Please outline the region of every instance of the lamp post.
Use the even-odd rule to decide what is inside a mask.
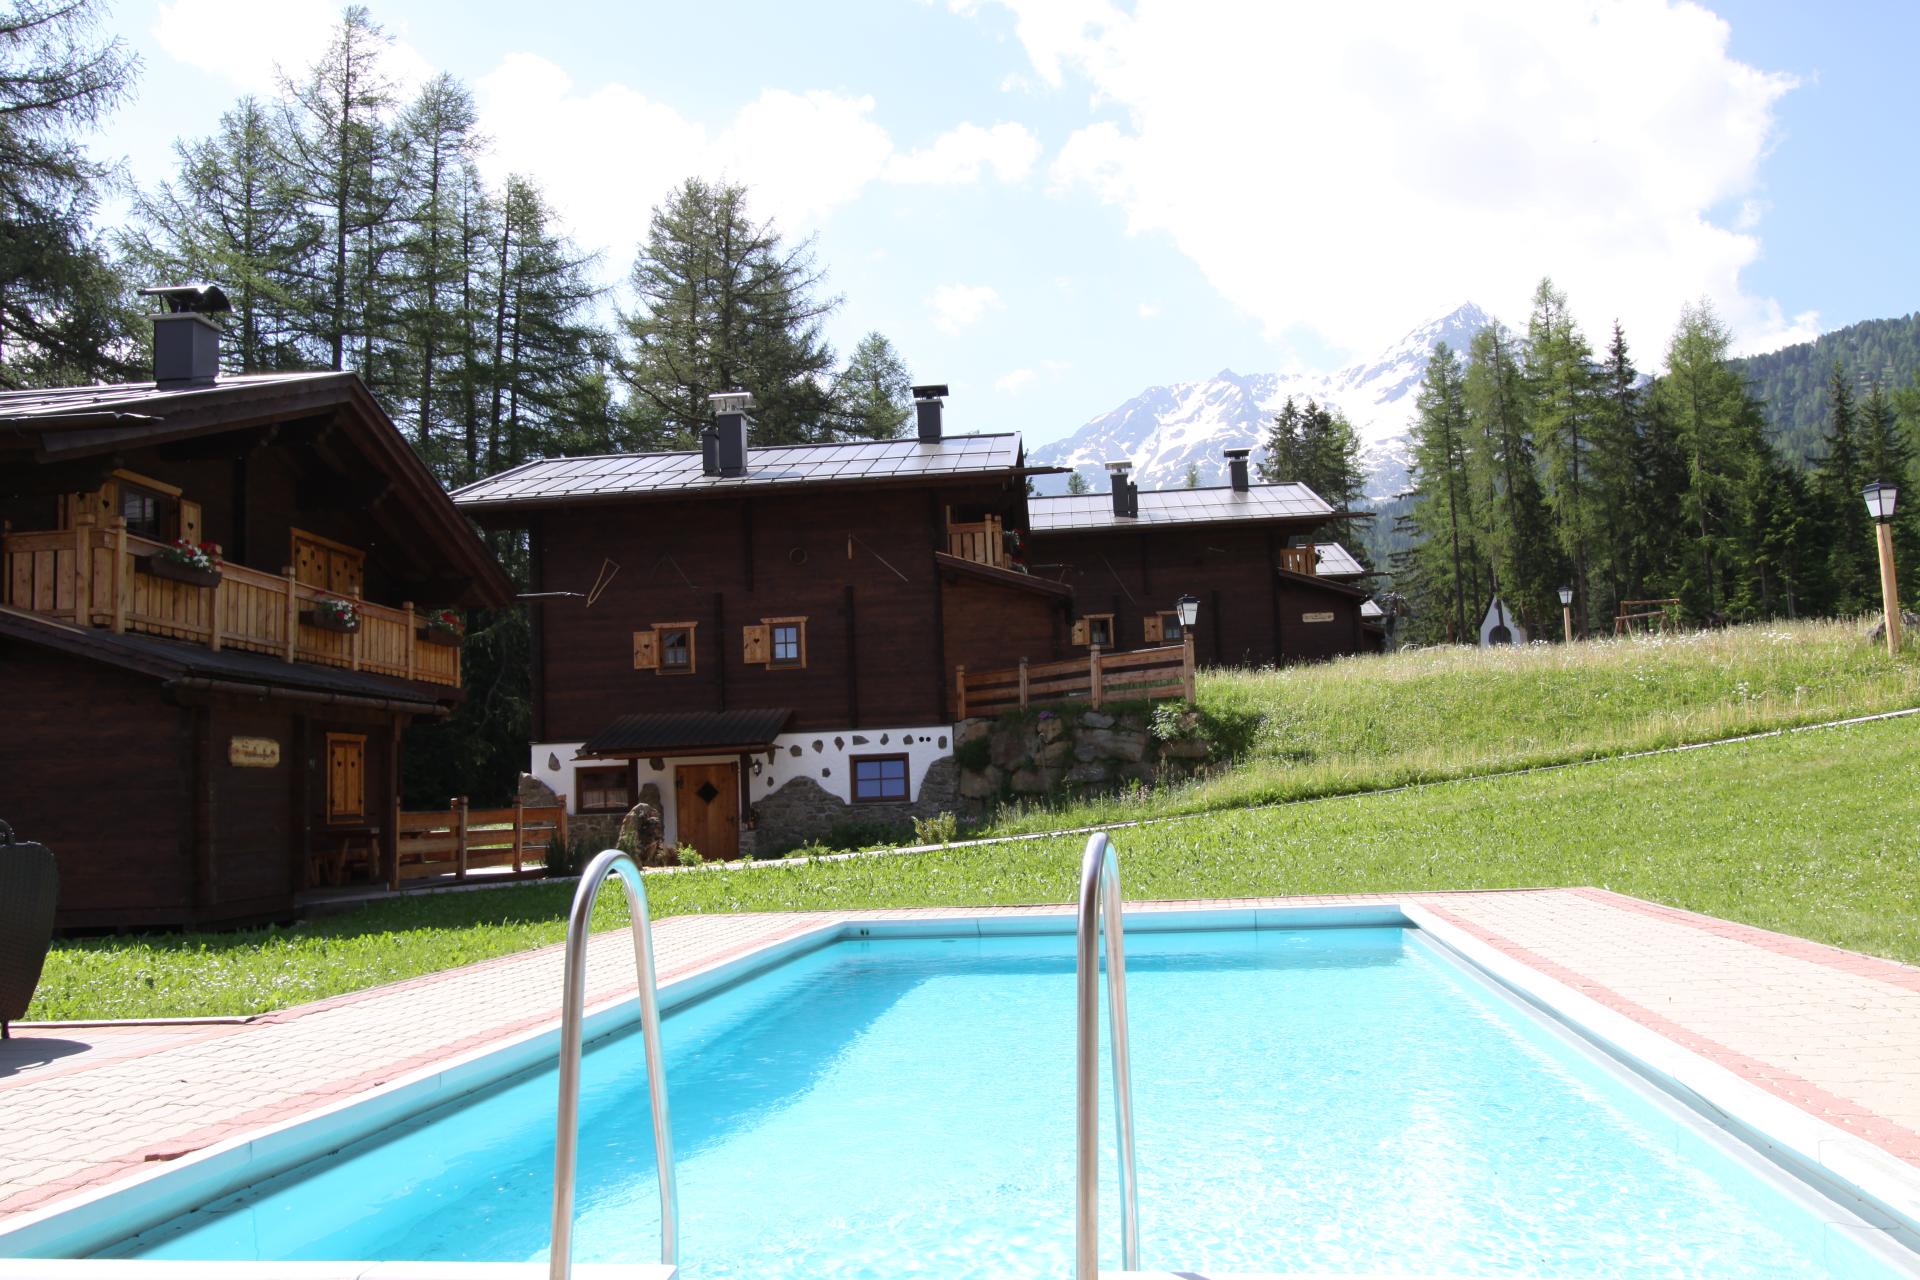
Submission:
[[[1184,594],[1176,601],[1176,613],[1180,621],[1183,652],[1183,684],[1186,703],[1191,706],[1195,700],[1195,652],[1193,628],[1197,620],[1200,601],[1190,594]]]
[[[1563,625],[1565,641],[1571,645],[1574,639],[1571,615],[1571,605],[1574,594],[1573,587],[1563,585],[1558,590],[1558,595],[1563,607]]]
[[[1200,601],[1190,594],[1181,596],[1176,603],[1176,609],[1181,625],[1183,636],[1193,628],[1197,620]]]
[[[1877,523],[1877,537],[1887,644],[1889,656],[1897,656],[1901,638],[1900,629],[1901,619],[1894,562],[1891,523],[1894,514],[1897,495],[1897,487],[1877,480],[1865,488],[1864,498],[1870,514]]]

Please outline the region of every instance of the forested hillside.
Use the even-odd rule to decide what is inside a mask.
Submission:
[[[1751,393],[1764,404],[1770,437],[1788,458],[1795,461],[1818,460],[1826,450],[1822,441],[1830,411],[1827,393],[1832,367],[1837,360],[1844,367],[1857,397],[1866,397],[1875,383],[1888,390],[1912,386],[1920,372],[1920,316],[1919,312],[1896,318],[1864,321],[1823,335],[1812,342],[1794,345],[1774,352],[1733,360],[1733,367],[1746,377]]]

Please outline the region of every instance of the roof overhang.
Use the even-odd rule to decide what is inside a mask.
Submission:
[[[1027,591],[1058,598],[1071,599],[1074,591],[1069,585],[1006,569],[986,565],[944,552],[934,551],[933,555],[936,566],[943,574],[948,573],[1000,587]]]
[[[1369,598],[1370,593],[1364,589],[1344,582],[1315,575],[1301,574],[1284,568],[1276,567],[1275,572],[1282,581],[1339,595],[1360,600]]]

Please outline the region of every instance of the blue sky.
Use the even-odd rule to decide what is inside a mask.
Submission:
[[[584,246],[599,250],[615,296],[658,194],[692,172],[740,179],[788,235],[815,235],[831,291],[845,297],[829,334],[842,353],[876,327],[898,344],[917,379],[952,383],[951,419],[959,429],[1021,429],[1034,443],[1060,436],[1147,386],[1219,371],[1325,370],[1368,355],[1468,298],[1518,323],[1535,280],[1552,274],[1597,345],[1618,316],[1642,362],[1656,362],[1683,301],[1710,297],[1745,349],[1765,349],[1859,320],[1910,312],[1920,252],[1911,227],[1920,178],[1909,126],[1916,98],[1905,62],[1920,45],[1920,5],[1758,3],[1557,5],[1538,1],[1357,6],[1150,0],[942,0],[584,4],[375,0],[369,7],[395,38],[389,65],[403,81],[448,69],[476,89],[493,173],[529,172]],[[172,139],[206,134],[241,92],[271,93],[273,66],[304,66],[338,8],[321,0],[119,0],[110,22],[145,62],[138,95],[95,144],[149,183],[168,174]]]

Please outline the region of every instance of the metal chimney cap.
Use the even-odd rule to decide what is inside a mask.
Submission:
[[[756,407],[751,393],[742,389],[736,388],[731,390],[712,394],[708,398],[717,414],[744,412]]]
[[[182,285],[138,289],[139,296],[161,298],[166,305],[169,314],[193,313],[205,315],[232,312],[231,304],[224,292],[216,285],[205,283],[194,283]]]
[[[1231,448],[1223,450],[1224,456],[1229,459],[1243,459],[1249,456],[1252,451],[1252,448]]]
[[[1121,460],[1108,461],[1102,464],[1108,471],[1117,475],[1123,475],[1132,469],[1132,461],[1123,459]]]
[[[947,384],[928,384],[912,386],[911,390],[915,399],[928,400],[946,397],[949,393],[949,388]]]

